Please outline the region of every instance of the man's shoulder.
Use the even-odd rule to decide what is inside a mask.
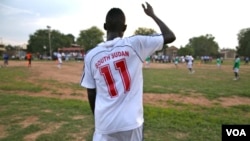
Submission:
[[[144,38],[157,37],[162,37],[162,34],[155,34],[143,35],[139,34],[137,35],[133,35],[128,37],[122,38],[125,39],[139,39]]]
[[[97,46],[87,51],[85,55],[85,60],[88,60],[86,59],[95,55],[95,54],[99,54],[98,53],[103,51],[102,47],[98,45]]]

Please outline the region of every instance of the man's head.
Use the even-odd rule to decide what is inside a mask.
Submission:
[[[124,32],[126,30],[125,17],[125,16],[122,10],[118,8],[113,8],[109,10],[106,16],[106,21],[104,25],[104,29],[111,32]]]

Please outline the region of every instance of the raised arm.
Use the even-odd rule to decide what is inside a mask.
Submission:
[[[170,43],[174,41],[175,41],[176,38],[174,34],[167,26],[167,25],[156,16],[151,5],[150,4],[146,2],[146,7],[143,3],[142,6],[143,8],[145,13],[155,21],[159,27],[163,36],[164,40],[164,44]]]

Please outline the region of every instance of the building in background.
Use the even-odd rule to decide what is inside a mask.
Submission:
[[[83,60],[84,58],[85,53],[83,47],[79,46],[81,45],[72,44],[70,47],[66,47],[58,48],[58,52],[62,52],[63,56],[63,59],[67,61],[68,60]]]
[[[4,46],[5,45],[0,43],[0,54],[2,57],[3,53],[3,52],[7,51],[6,50]]]

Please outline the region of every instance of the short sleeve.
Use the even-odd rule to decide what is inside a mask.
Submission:
[[[145,58],[153,54],[155,51],[160,50],[162,49],[163,45],[163,36],[161,35],[154,35],[148,36],[139,35],[131,37],[131,42],[133,49],[135,49],[143,60],[147,59]]]
[[[84,63],[84,67],[82,77],[80,84],[82,87],[89,88],[96,88],[95,80],[94,79],[92,75],[90,61],[89,61],[87,56],[86,55]]]

